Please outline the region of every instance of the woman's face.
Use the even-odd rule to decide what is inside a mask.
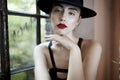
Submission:
[[[74,6],[69,5],[65,4],[55,4],[52,9],[50,16],[51,20],[52,28],[54,34],[60,34],[67,35],[68,33],[72,33],[72,32],[76,26],[78,26],[80,22],[81,17],[80,16],[80,9]]]

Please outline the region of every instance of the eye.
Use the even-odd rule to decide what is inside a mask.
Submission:
[[[63,10],[59,7],[55,7],[57,8],[54,8],[53,12],[57,13],[61,13],[62,11]]]
[[[55,12],[61,12],[61,10],[59,9],[55,9]]]
[[[69,12],[69,16],[70,15],[74,16],[76,14],[73,12]]]

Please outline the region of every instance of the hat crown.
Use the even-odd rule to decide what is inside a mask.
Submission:
[[[74,6],[75,6],[79,8],[80,8],[81,12],[82,12],[81,16],[83,17],[81,18],[86,18],[96,16],[96,12],[93,10],[92,10],[89,8],[83,6],[84,2],[83,0],[37,0],[37,5],[39,8],[41,10],[48,14],[50,14],[51,10],[52,10],[53,4],[58,3],[68,4]]]
[[[79,5],[83,6],[83,0],[55,0],[56,2],[59,1],[57,2],[69,3],[77,5]]]

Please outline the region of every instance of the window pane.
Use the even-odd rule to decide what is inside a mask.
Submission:
[[[33,50],[36,44],[36,19],[34,18],[28,17],[12,16],[8,16],[8,20],[9,34],[9,43],[10,49],[9,47],[10,55],[10,65],[12,69],[16,68],[23,67],[33,64]]]
[[[45,33],[46,23],[46,19],[42,18],[41,19],[41,41],[44,42],[45,40],[44,36],[46,32]]]
[[[44,42],[45,40],[44,35],[47,34],[48,35],[52,33],[50,21],[49,19],[41,18],[41,41]]]
[[[50,16],[41,10],[40,11],[40,15],[43,15]]]
[[[36,7],[35,3],[36,5],[36,0],[9,0],[7,1],[8,3],[8,10],[18,11],[18,12],[31,13],[36,13]]]
[[[36,80],[34,78],[34,74],[33,70],[31,70],[29,71],[23,72],[15,74],[11,76],[11,80]]]

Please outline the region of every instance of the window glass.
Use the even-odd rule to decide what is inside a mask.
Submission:
[[[48,35],[52,33],[50,21],[49,19],[41,18],[41,41],[44,42],[45,40],[44,35],[48,34],[46,35]]]
[[[36,5],[36,0],[9,0],[7,1],[8,3],[8,7],[7,5],[8,9],[9,10],[21,12],[28,13],[36,13],[36,7],[35,3]]]
[[[44,12],[41,10],[40,9],[40,13],[41,15],[45,15],[50,16]]]
[[[15,74],[11,76],[11,80],[34,80],[34,74],[33,70],[28,70],[30,71],[27,71]]]
[[[9,44],[10,60],[10,65],[11,69],[22,67],[29,66],[27,65],[32,65],[33,63],[33,50],[36,44],[36,19],[31,17],[25,17],[17,16],[13,16],[9,15],[8,18],[9,35]]]

